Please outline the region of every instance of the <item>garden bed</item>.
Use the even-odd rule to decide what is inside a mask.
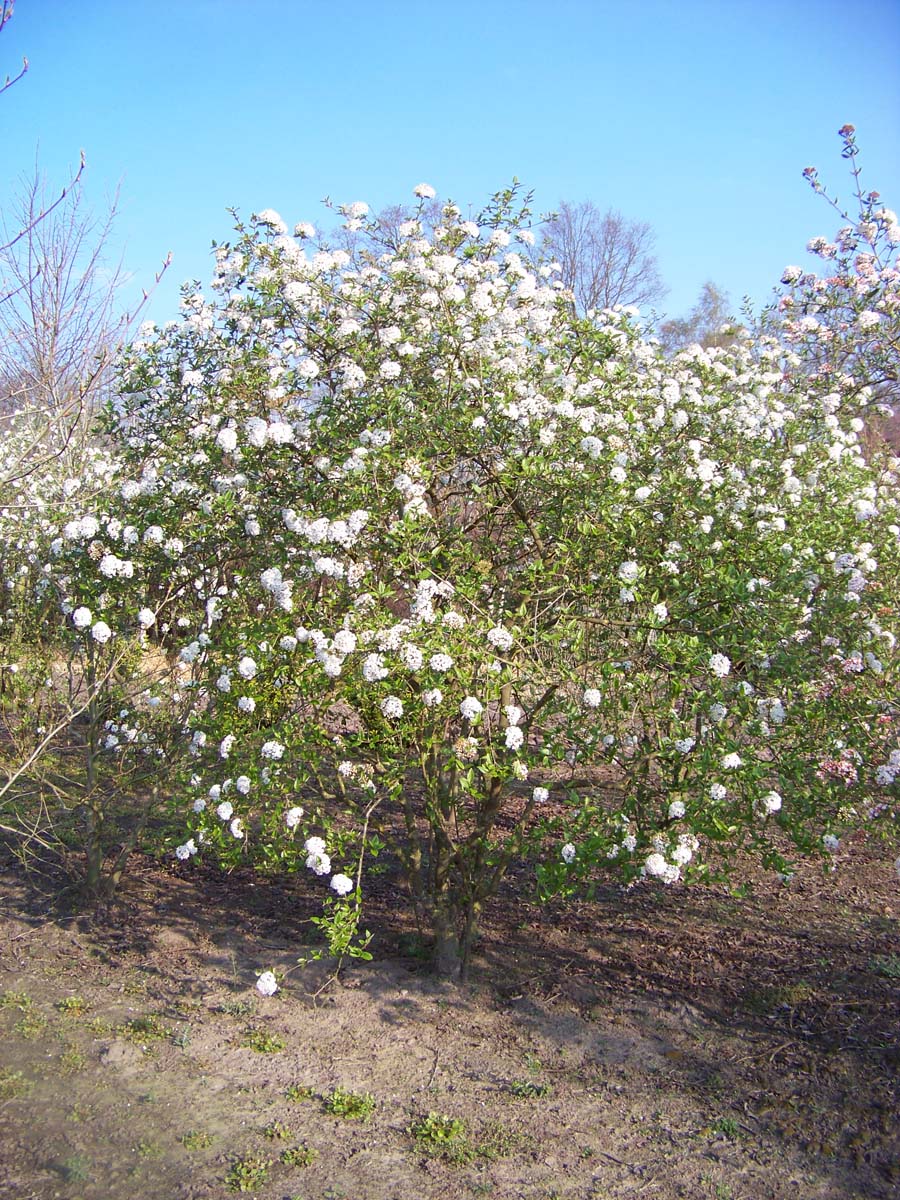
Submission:
[[[832,875],[808,865],[788,885],[761,879],[751,900],[718,889],[610,888],[589,904],[532,905],[524,872],[487,911],[469,989],[434,980],[423,969],[418,938],[389,876],[381,877],[367,910],[375,961],[350,966],[333,982],[325,963],[296,964],[308,946],[318,900],[304,877],[267,878],[137,860],[110,909],[89,914],[59,901],[59,880],[4,862],[0,922],[0,1195],[25,1200],[119,1200],[139,1194],[176,1200],[246,1193],[264,1200],[443,1200],[457,1196],[746,1200],[888,1200],[900,1186],[898,1106],[900,949],[897,879],[885,848],[858,839],[840,850]],[[266,1000],[252,986],[263,968],[286,973],[280,992]]]

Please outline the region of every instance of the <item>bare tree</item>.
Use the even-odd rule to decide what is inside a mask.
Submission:
[[[82,192],[77,184],[51,205],[47,203],[42,179],[36,174],[24,186],[19,198],[0,226],[0,279],[4,285],[5,302],[0,305],[0,343],[4,350],[0,366],[0,390],[4,411],[27,411],[43,430],[43,448],[52,452],[76,451],[97,405],[105,396],[113,353],[122,331],[123,317],[117,313],[116,296],[123,279],[118,265],[106,265],[105,254],[116,206],[98,220],[85,211]]]
[[[119,310],[116,294],[123,280],[120,265],[108,266],[105,257],[116,206],[98,220],[86,213],[80,186],[86,160],[82,151],[77,169],[63,188],[49,195],[37,171],[24,184],[19,197],[0,219],[0,486],[7,488],[57,459],[70,468],[78,465],[92,417],[109,384],[111,362],[149,296],[147,289],[130,313]],[[29,66],[26,58],[17,74],[0,83],[0,95],[22,79]],[[14,13],[12,0],[1,0],[0,33]],[[153,282],[155,287],[170,262],[169,255]]]
[[[85,168],[85,158],[82,150],[78,168],[67,184],[61,191],[46,207],[41,207],[37,212],[32,208],[26,221],[18,228],[10,232],[7,224],[5,231],[6,243],[0,245],[0,256],[12,250],[18,243],[29,236],[35,227],[45,219],[56,207],[62,203],[73,187],[79,183]],[[28,57],[23,57],[22,66],[16,75],[8,75],[0,85],[0,95],[22,80],[29,68]],[[0,34],[13,16],[13,0],[2,0],[0,11]],[[11,292],[6,292],[6,282],[0,273],[0,305],[19,289],[15,289]]]
[[[579,311],[623,305],[650,306],[659,301],[667,292],[659,273],[657,261],[653,252],[655,236],[649,224],[632,220],[613,210],[603,213],[590,201],[574,204],[564,201],[542,227],[539,250],[543,259],[554,259],[561,265],[561,280],[572,293]]]
[[[345,250],[355,258],[376,258],[386,251],[396,252],[405,240],[401,230],[405,224],[416,221],[424,236],[430,236],[441,222],[442,204],[438,199],[432,200],[418,206],[397,204],[384,207],[364,222],[359,222],[357,227],[348,229],[346,222],[332,230],[326,238],[332,245]]]
[[[730,327],[737,325],[727,294],[711,281],[707,281],[702,287],[697,303],[686,317],[674,318],[664,321],[659,327],[658,334],[661,345],[668,355],[693,344],[699,344],[705,348],[730,345],[736,336]]]
[[[0,223],[0,433],[7,437],[15,420],[17,436],[13,455],[0,456],[0,484],[7,486],[30,474],[39,464],[58,457],[70,447],[86,411],[85,399],[94,389],[108,363],[108,333],[118,271],[100,284],[99,259],[115,211],[100,229],[81,212],[80,180],[86,166],[82,151],[77,170],[60,192],[48,200],[37,172]],[[22,79],[29,67],[25,58],[19,73],[0,84],[0,95]],[[12,0],[3,0],[0,10],[0,33],[13,15]]]

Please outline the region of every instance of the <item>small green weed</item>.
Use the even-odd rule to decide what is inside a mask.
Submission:
[[[282,1051],[285,1047],[284,1039],[263,1029],[251,1028],[246,1030],[241,1046],[252,1050],[257,1053],[272,1054]]]
[[[5,991],[0,996],[0,1009],[9,1008],[16,1008],[23,1012],[25,1012],[31,1008],[33,1003],[30,997],[25,992]]]
[[[181,1136],[180,1141],[184,1148],[190,1151],[202,1150],[207,1149],[213,1145],[213,1137],[205,1131],[193,1130]]]
[[[138,1157],[145,1159],[157,1157],[160,1155],[161,1151],[159,1146],[152,1142],[142,1140],[133,1148]]]
[[[552,1091],[551,1085],[547,1084],[540,1084],[530,1080],[523,1081],[519,1080],[513,1082],[510,1087],[510,1092],[513,1097],[520,1099],[538,1099],[548,1097]]]
[[[285,1140],[291,1136],[291,1130],[280,1121],[275,1120],[263,1128],[263,1135],[270,1140]]]
[[[368,1120],[374,1111],[376,1104],[374,1097],[369,1093],[356,1093],[337,1087],[324,1101],[326,1110],[332,1114],[348,1120]]]
[[[76,1102],[68,1112],[66,1119],[77,1125],[94,1119],[94,1112],[93,1107]]]
[[[491,1122],[483,1128],[477,1141],[471,1139],[464,1121],[431,1111],[427,1116],[416,1121],[407,1129],[414,1139],[418,1149],[431,1157],[438,1157],[457,1165],[466,1165],[479,1158],[489,1163],[512,1154],[524,1141],[521,1135],[515,1134],[505,1128],[499,1121]]]
[[[69,1016],[78,1017],[85,1015],[91,1006],[88,1003],[82,996],[72,995],[57,1001],[55,1007],[61,1014]]]
[[[91,1161],[81,1154],[75,1154],[62,1161],[59,1168],[60,1173],[66,1182],[76,1184],[86,1182],[90,1175]]]
[[[318,1158],[318,1151],[305,1145],[301,1145],[283,1150],[280,1156],[280,1162],[289,1167],[308,1167]]]
[[[498,1159],[508,1157],[529,1140],[520,1135],[509,1130],[499,1121],[492,1121],[480,1130],[479,1140],[474,1144],[474,1151],[477,1156],[485,1161],[492,1162]]]
[[[163,1024],[158,1015],[151,1014],[134,1018],[118,1028],[117,1033],[136,1044],[143,1045],[150,1042],[167,1038],[171,1035],[171,1030]]]
[[[439,1157],[455,1163],[469,1162],[474,1156],[474,1151],[468,1140],[465,1123],[461,1119],[446,1116],[433,1111],[411,1124],[408,1131],[414,1139],[419,1150],[431,1157]]]
[[[712,1188],[712,1194],[715,1200],[733,1200],[733,1194],[729,1185],[722,1183],[716,1182],[711,1174],[707,1173],[702,1173],[700,1177],[700,1183],[705,1186]]]
[[[815,995],[815,989],[807,981],[801,980],[795,983],[766,987],[748,992],[745,998],[746,1006],[755,1013],[768,1014],[778,1009],[794,1009],[812,1000]]]
[[[182,998],[173,1002],[173,1010],[178,1017],[185,1020],[189,1018],[197,1016],[204,1011],[204,1006],[200,1000],[191,1000]]]
[[[285,1090],[285,1095],[287,1099],[293,1102],[302,1102],[312,1099],[314,1095],[314,1091],[311,1087],[295,1084],[290,1086]]]
[[[252,1191],[263,1186],[267,1181],[271,1160],[258,1156],[250,1156],[245,1158],[234,1161],[225,1178],[226,1186],[232,1191],[244,1193]]]
[[[84,1054],[76,1046],[67,1046],[59,1059],[58,1068],[61,1074],[66,1075],[72,1075],[84,1069],[87,1060]]]
[[[225,1001],[217,1006],[216,1011],[225,1015],[237,1018],[242,1018],[251,1015],[254,1010],[254,1006],[251,1002],[243,1000],[234,1000],[230,1001]]]
[[[712,1128],[714,1133],[721,1133],[729,1138],[733,1139],[739,1136],[739,1127],[738,1123],[734,1118],[728,1117],[720,1117],[716,1122]]]
[[[32,1081],[25,1079],[21,1071],[0,1071],[0,1100],[6,1100],[22,1096],[28,1093],[33,1086]]]
[[[47,1018],[41,1013],[26,1009],[23,1016],[14,1027],[14,1031],[27,1040],[35,1040],[40,1037],[46,1032],[48,1023]]]
[[[872,958],[868,964],[868,969],[887,978],[894,979],[900,979],[900,955],[880,955]]]

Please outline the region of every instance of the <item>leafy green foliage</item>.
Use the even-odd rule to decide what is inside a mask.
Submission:
[[[374,1112],[376,1105],[374,1096],[370,1093],[355,1093],[338,1086],[324,1101],[326,1111],[343,1119],[367,1121]]]
[[[225,1178],[226,1187],[231,1191],[242,1193],[251,1192],[265,1185],[272,1161],[261,1156],[248,1156],[234,1160]]]
[[[271,1054],[278,1053],[284,1050],[286,1044],[283,1038],[266,1030],[259,1028],[250,1028],[245,1033],[241,1045],[261,1054]]]

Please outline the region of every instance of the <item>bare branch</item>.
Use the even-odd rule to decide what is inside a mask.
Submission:
[[[9,292],[4,295],[0,295],[0,305],[6,301],[14,298],[20,293],[28,289],[35,281],[41,269],[39,265],[33,275]]]
[[[662,298],[667,291],[661,279],[653,249],[656,237],[648,224],[631,220],[613,209],[602,213],[589,201],[573,204],[563,201],[556,213],[544,223],[539,252],[544,259],[554,259],[561,265],[561,280],[571,292],[580,312],[620,305],[650,306]]]
[[[0,95],[21,80],[28,70],[29,64],[27,57],[23,57],[23,64],[19,72],[14,76],[7,76],[4,83],[0,85]],[[0,33],[13,15],[13,5],[11,0],[3,0],[2,9],[0,9]]]
[[[50,205],[31,217],[29,223],[24,226],[8,241],[0,246],[0,254],[5,253],[26,237],[61,204],[80,181],[86,166],[85,152],[81,150],[78,169],[56,198]]]
[[[127,652],[123,651],[112,659],[108,668],[89,691],[84,701],[75,707],[68,707],[65,714],[45,735],[37,744],[31,754],[8,775],[0,788],[0,803],[19,778],[38,760],[59,734],[72,725],[77,718],[84,714],[99,696],[125,657]]]
[[[4,82],[0,86],[0,95],[21,80],[27,72],[29,67],[29,63],[27,57],[23,57],[23,65],[19,72],[14,76],[7,76]]]
[[[25,185],[7,220],[17,232],[6,238],[0,221],[0,344],[4,351],[0,365],[0,425],[18,431],[19,443],[0,468],[0,484],[10,500],[9,489],[60,459],[71,474],[79,475],[81,456],[91,434],[92,420],[112,387],[112,366],[134,323],[171,261],[170,255],[132,309],[121,311],[117,296],[124,278],[121,263],[108,264],[105,256],[116,214],[115,201],[100,219],[85,211],[81,187],[68,185],[49,205],[44,201],[44,183],[36,170]]]

